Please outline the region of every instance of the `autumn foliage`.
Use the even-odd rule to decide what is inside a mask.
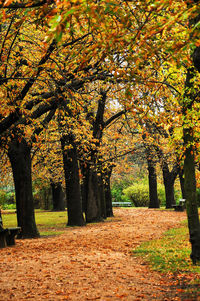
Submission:
[[[179,174],[181,181],[182,195],[186,200],[192,253],[191,257],[194,263],[200,260],[200,229],[196,196],[196,182],[195,171],[198,167],[199,149],[199,66],[200,62],[199,17],[199,1],[106,1],[30,1],[24,2],[8,0],[1,1],[0,12],[1,25],[0,50],[0,124],[2,163],[2,177],[12,169],[15,188],[18,226],[22,229],[21,238],[40,237],[35,221],[32,181],[48,183],[53,188],[64,186],[67,200],[68,226],[83,226],[87,223],[101,221],[113,215],[110,188],[110,180],[114,168],[118,166],[119,158],[125,157],[126,167],[132,159],[128,155],[145,162],[149,178],[149,208],[158,208],[160,204],[157,193],[157,171],[159,165],[165,186],[166,208],[170,209],[175,202],[174,193],[174,183]]]

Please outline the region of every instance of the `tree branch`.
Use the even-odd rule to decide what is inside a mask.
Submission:
[[[46,128],[46,127],[51,120],[55,114],[57,108],[53,108],[55,109],[52,109],[49,113],[44,119],[41,123],[40,126],[39,126],[35,129],[33,134],[32,135],[31,141],[34,142],[36,142],[36,136],[38,136],[43,129]]]
[[[11,9],[28,8],[35,8],[43,6],[43,5],[48,3],[49,5],[55,2],[53,1],[55,0],[44,0],[40,1],[31,1],[31,4],[30,1],[26,3],[21,2],[21,3],[17,1],[14,1],[9,4],[6,4],[7,1],[2,1],[4,2],[0,4],[0,9],[7,9],[7,8]]]
[[[106,121],[104,123],[104,128],[105,128],[116,119],[122,115],[125,114],[126,111],[124,110],[121,111],[112,116]]]

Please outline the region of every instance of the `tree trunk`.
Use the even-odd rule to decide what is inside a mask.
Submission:
[[[79,171],[77,155],[77,151],[73,136],[70,132],[68,135],[64,135],[61,139],[61,143],[63,156],[64,168],[66,187],[67,206],[68,218],[68,226],[82,226],[86,224],[83,217],[81,193],[79,177]],[[65,149],[65,146],[70,147],[70,148]]]
[[[148,170],[149,188],[149,208],[160,208],[159,203],[157,191],[157,177],[156,172],[155,165],[154,161],[150,158],[147,158],[148,166]]]
[[[184,103],[183,104],[183,115],[185,116],[186,124],[183,131],[184,145],[185,149],[184,170],[184,185],[186,200],[186,204],[188,223],[190,239],[192,249],[191,256],[192,262],[195,264],[200,261],[200,225],[199,218],[197,201],[196,192],[196,181],[195,170],[194,147],[194,139],[193,130],[192,126],[188,127],[187,121],[188,121],[187,111],[191,109],[194,101],[193,94],[193,80],[195,71],[193,67],[192,69],[188,69],[185,87],[186,87]],[[189,118],[189,124],[192,124],[190,120]]]
[[[172,208],[172,204],[173,206],[175,204],[174,191],[174,183],[177,175],[178,169],[176,173],[175,171],[170,172],[168,166],[166,162],[164,162],[162,168],[163,173],[163,177],[165,189],[166,205],[166,209]]]
[[[183,200],[184,199],[186,199],[185,191],[184,184],[184,177],[183,176],[184,172],[185,171],[181,170],[179,172],[179,176],[181,191]]]
[[[41,195],[40,208],[44,210],[49,210],[51,209],[52,201],[52,195],[51,188],[49,187],[43,187],[41,191]]]
[[[17,219],[18,225],[21,229],[20,238],[32,238],[39,237],[39,233],[37,229],[35,221],[34,208],[33,196],[32,191],[32,186],[31,163],[31,155],[30,150],[32,149],[28,145],[25,139],[20,140],[16,137],[15,139],[11,141],[8,151],[8,155],[11,163],[14,181],[15,189],[16,202],[17,212]]]
[[[112,217],[114,216],[112,206],[112,199],[111,190],[110,181],[112,170],[112,169],[111,167],[105,175],[104,178],[105,185],[104,183],[105,191],[105,195],[106,211],[106,216],[108,217]]]
[[[82,178],[81,188],[82,204],[82,209],[84,213],[86,212],[87,200],[87,189],[88,191],[87,187],[88,179],[87,164],[85,163],[80,163]]]
[[[192,247],[191,258],[194,264],[198,261],[200,261],[200,227],[198,210],[196,194],[196,182],[195,171],[194,150],[192,144],[191,146],[192,139],[193,141],[193,136],[192,132],[188,129],[184,129],[184,142],[187,147],[185,153],[184,167],[185,183],[186,206],[187,210],[188,223],[190,238],[191,245]]]
[[[86,222],[89,223],[94,222],[98,222],[103,220],[102,213],[101,194],[101,190],[99,185],[99,181],[96,170],[88,164],[82,164],[82,171],[83,179],[82,188],[83,206],[86,218]],[[105,201],[104,196],[103,199]]]
[[[193,120],[186,114],[191,111],[197,94],[198,98],[197,101],[199,101],[199,91],[195,91],[194,83],[194,79],[196,71],[195,68],[200,72],[200,47],[196,47],[192,55],[193,63],[196,68],[192,67],[187,70],[187,74],[185,84],[185,92],[182,104],[182,111],[184,119],[183,128],[183,134],[185,154],[184,158],[184,185],[186,200],[186,204],[188,223],[191,246],[192,247],[191,258],[194,265],[196,262],[200,262],[200,225],[196,193],[196,180],[195,171],[194,148],[193,143],[194,145]],[[193,26],[200,21],[200,15],[198,12],[197,15],[192,17],[189,21],[189,27]],[[186,1],[188,8],[200,2],[198,1]]]
[[[65,211],[65,199],[64,194],[61,183],[59,182],[57,183],[51,182],[52,194],[53,211]]]
[[[103,220],[101,214],[101,204],[99,187],[98,182],[97,172],[91,168],[88,168],[87,175],[87,188],[86,193],[87,191],[86,200],[86,212],[85,210],[86,217],[86,221],[87,223],[94,222],[98,222]]]
[[[103,179],[102,175],[99,175],[98,178],[98,184],[100,196],[101,212],[101,216],[104,220],[105,219],[107,218],[106,211],[105,195],[105,189],[103,181]]]

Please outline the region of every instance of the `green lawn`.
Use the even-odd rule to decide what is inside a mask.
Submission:
[[[184,288],[184,293],[195,297],[200,295],[200,265],[194,266],[190,258],[191,248],[189,241],[189,235],[188,231],[187,222],[185,221],[182,227],[176,229],[172,229],[166,232],[162,238],[143,243],[137,248],[133,252],[134,256],[141,256],[145,260],[146,260],[152,269],[161,272],[165,274],[167,273],[173,275],[178,282],[180,286]],[[196,300],[195,298],[190,300]]]
[[[200,266],[193,266],[191,260],[190,261],[191,246],[189,242],[189,237],[187,225],[186,220],[181,228],[173,229],[167,231],[161,239],[152,240],[152,241],[144,243],[133,251],[133,253],[141,256],[147,260],[150,264],[153,269],[158,270],[162,272],[175,272],[179,271],[190,272],[195,272],[200,274]]]
[[[139,255],[149,262],[152,268],[158,270],[162,272],[175,272],[179,271],[200,273],[200,266],[193,266],[191,262],[190,257],[191,247],[189,241],[187,224],[185,220],[182,227],[177,229],[172,229],[166,232],[164,236],[160,239],[150,241],[144,243],[139,247],[133,251],[135,255]],[[41,235],[58,235],[64,232],[66,228],[67,220],[67,212],[54,212],[48,211],[36,210],[36,223],[38,228]],[[4,227],[13,227],[17,226],[16,214],[14,210],[8,210],[8,214],[4,213],[2,214],[3,222]]]
[[[67,212],[54,212],[46,211],[36,210],[35,215],[36,219],[36,223],[39,231],[42,236],[45,235],[58,235],[64,232],[67,222]],[[11,210],[10,209],[9,214],[4,213],[3,215],[2,213],[3,224],[4,228],[17,226],[16,212],[15,214],[14,211],[16,210]]]

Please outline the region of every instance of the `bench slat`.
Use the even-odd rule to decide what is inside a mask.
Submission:
[[[13,228],[8,228],[8,232],[10,233],[6,236],[6,241],[8,246],[15,245],[15,236],[20,232],[21,228],[20,227],[17,227]]]
[[[186,200],[184,199],[180,199],[179,202],[179,204],[172,205],[172,206],[175,210],[176,211],[184,211],[185,207],[185,204]]]
[[[130,202],[112,202],[112,206],[117,207],[131,207],[132,205],[132,203]]]

